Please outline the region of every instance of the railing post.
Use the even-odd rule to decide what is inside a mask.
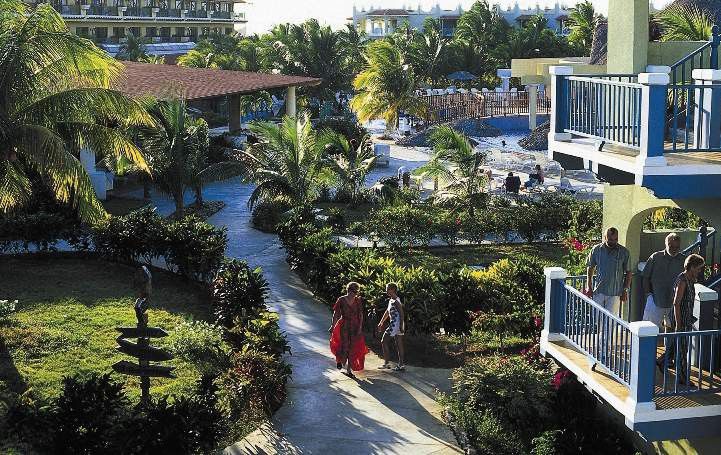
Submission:
[[[564,328],[564,312],[566,305],[566,293],[564,287],[564,280],[568,276],[565,269],[558,267],[546,267],[544,273],[546,278],[545,301],[544,328],[541,335],[541,341],[540,346],[541,352],[545,355],[547,342],[561,341]]]
[[[667,96],[667,87],[670,81],[670,76],[666,73],[640,73],[637,80],[642,84],[641,97],[640,141],[640,153],[638,157],[639,163],[643,165],[660,166],[667,165],[664,157],[665,127],[665,119]]]
[[[529,84],[527,87],[528,98],[529,126],[529,130],[534,130],[537,126],[537,119],[538,97],[538,85],[534,84]]]
[[[551,120],[549,139],[551,141],[571,141],[571,134],[565,132],[567,126],[568,116],[569,88],[567,78],[573,74],[573,68],[568,66],[551,66],[548,71],[552,77],[552,93]]]
[[[714,330],[714,308],[718,300],[718,296],[717,292],[701,284],[696,283],[695,286],[695,294],[696,294],[693,311],[693,315],[697,319],[694,325],[694,331],[710,330]],[[707,371],[711,368],[709,362],[711,349],[710,345],[711,341],[710,337],[692,337],[691,346],[691,357],[693,365],[699,367],[697,360],[698,359],[702,368]]]
[[[721,70],[705,69],[695,69],[692,74],[695,85],[708,85],[708,88],[695,88],[694,142],[694,148],[698,150],[703,150],[718,149],[721,145],[721,84]]]
[[[719,44],[721,44],[721,36],[718,24],[712,27],[711,51],[710,62],[711,69],[719,70],[719,63],[718,52]]]
[[[634,415],[646,411],[654,411],[656,407],[653,401],[656,369],[656,351],[658,332],[658,328],[654,323],[647,321],[638,321],[628,324],[632,338],[631,342],[630,391],[627,402],[633,410]]]

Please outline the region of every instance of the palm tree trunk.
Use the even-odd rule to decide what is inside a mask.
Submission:
[[[174,194],[173,197],[176,209],[176,210],[175,214],[177,219],[179,219],[183,218],[184,214],[184,204],[183,193],[179,193],[181,194]]]
[[[150,184],[148,180],[144,178],[143,181],[143,197],[146,201],[151,199],[150,188]]]
[[[194,189],[195,195],[195,203],[198,207],[202,207],[203,203],[202,188],[203,187],[199,186]]]

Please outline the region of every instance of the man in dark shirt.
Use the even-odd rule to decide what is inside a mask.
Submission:
[[[513,172],[509,172],[507,177],[505,180],[505,184],[506,192],[509,193],[518,194],[521,186],[521,180],[519,176],[514,176]]]
[[[671,232],[666,238],[666,246],[665,250],[655,252],[649,258],[643,270],[643,286],[646,298],[643,320],[653,322],[662,329],[664,323],[664,316],[669,313],[673,303],[673,286],[678,275],[684,271],[684,263],[686,256],[680,252],[681,241],[679,235]]]

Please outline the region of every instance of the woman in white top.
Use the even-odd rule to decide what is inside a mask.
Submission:
[[[384,364],[379,367],[381,369],[386,369],[390,368],[389,359],[389,348],[388,344],[391,337],[395,342],[398,353],[398,363],[394,370],[401,371],[405,369],[403,360],[404,356],[403,335],[405,330],[403,306],[397,292],[399,287],[394,283],[389,283],[386,287],[386,291],[389,298],[388,306],[381,319],[378,325],[378,331],[381,331],[386,321],[390,323],[384,332],[381,340],[382,344],[384,359]]]

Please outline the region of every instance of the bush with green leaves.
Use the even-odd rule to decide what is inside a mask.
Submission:
[[[128,401],[123,391],[123,385],[111,379],[109,374],[102,375],[92,374],[86,378],[68,377],[64,378],[61,393],[55,401],[47,418],[48,428],[47,440],[52,448],[52,453],[73,455],[83,453],[118,453],[114,438],[117,428],[125,423]]]
[[[350,142],[355,140],[355,144],[360,144],[363,138],[367,136],[368,132],[357,120],[354,116],[346,115],[347,116],[333,117],[327,117],[317,122],[314,128],[318,131],[321,131],[325,129],[329,129],[333,131],[341,134]]]
[[[551,387],[552,374],[547,371],[535,368],[520,356],[503,357],[499,356],[475,358],[453,372],[454,393],[461,402],[470,409],[480,413],[490,411],[504,424],[517,429],[523,438],[528,441],[542,430],[552,415],[553,407],[553,391]]]
[[[269,286],[262,273],[260,268],[252,269],[246,261],[235,259],[225,259],[217,273],[211,286],[213,308],[217,323],[227,328],[235,326],[235,318],[244,317],[255,314],[266,309],[266,300],[269,290]]]
[[[154,259],[167,255],[167,222],[158,214],[154,208],[147,207],[132,212],[126,215],[118,217],[112,216],[92,228],[92,241],[97,252],[110,259],[127,263],[141,262],[150,263]]]
[[[280,358],[286,353],[290,353],[290,347],[284,334],[280,329],[278,322],[279,318],[278,314],[270,311],[264,311],[245,317],[237,317],[235,320],[235,325],[226,332],[226,338],[236,352],[243,352],[251,350],[270,355],[276,358]]]
[[[230,419],[247,418],[251,416],[271,415],[283,402],[286,396],[285,386],[291,374],[291,369],[285,362],[270,354],[257,351],[251,349],[234,354],[231,368],[224,373],[218,380],[223,407],[229,413]]]
[[[184,322],[169,333],[168,337],[163,341],[175,358],[181,359],[194,364],[203,375],[217,375],[222,371],[228,368],[229,364],[230,346],[223,340],[224,332],[222,328],[203,321]]]
[[[20,249],[28,251],[32,248],[39,251],[45,251],[54,250],[57,242],[61,240],[69,240],[75,230],[79,229],[79,225],[76,220],[69,219],[66,215],[58,213],[37,212],[32,214],[23,214],[12,217],[0,216],[0,251],[15,249]]]
[[[251,217],[251,222],[254,228],[267,233],[275,233],[277,226],[283,219],[283,214],[287,212],[291,207],[289,203],[281,199],[277,199],[272,201],[263,201],[257,204],[253,209]]]
[[[205,282],[210,280],[223,262],[227,243],[226,229],[213,226],[197,216],[189,216],[182,219],[170,222],[167,227],[165,244],[167,248],[165,259],[168,267],[185,277]]]
[[[368,230],[373,232],[377,238],[393,249],[405,250],[420,246],[427,246],[433,238],[435,225],[433,217],[429,210],[408,204],[399,204],[386,206],[371,212],[368,221]]]
[[[345,211],[341,208],[337,207],[332,207],[327,210],[327,220],[326,220],[328,227],[332,228],[336,232],[344,232],[346,228],[346,215]]]

